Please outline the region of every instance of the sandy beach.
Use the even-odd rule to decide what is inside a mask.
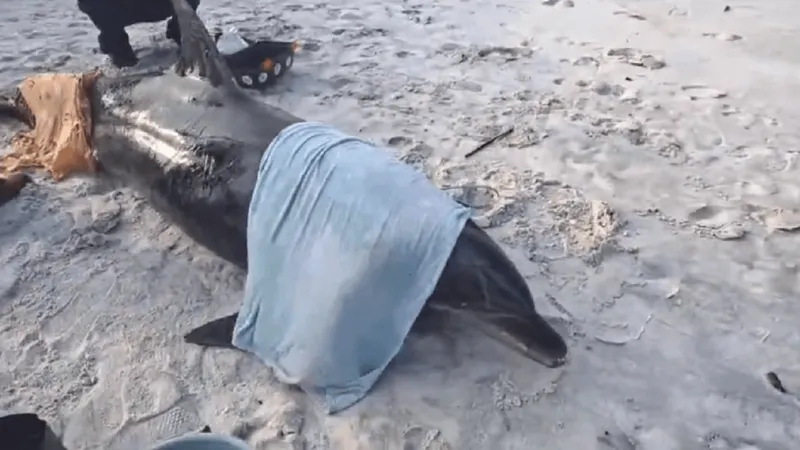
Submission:
[[[304,119],[326,122],[383,145],[476,208],[476,221],[501,243],[528,280],[538,308],[569,339],[570,361],[560,369],[545,369],[452,319],[442,330],[414,334],[367,399],[340,414],[328,416],[303,393],[283,386],[257,358],[228,350],[206,350],[183,342],[183,334],[208,320],[239,309],[245,274],[194,243],[131,189],[92,177],[74,177],[56,184],[41,172],[20,197],[0,208],[0,409],[35,412],[50,423],[69,449],[140,450],[157,441],[204,427],[245,438],[255,449],[646,450],[786,450],[800,448],[800,105],[800,21],[796,3],[788,0],[738,1],[533,0],[329,1],[202,0],[199,13],[209,26],[235,26],[246,35],[303,41],[293,70],[262,98]],[[34,72],[88,70],[108,63],[95,49],[97,32],[72,0],[0,3],[0,86],[11,86]],[[173,47],[164,37],[164,23],[127,29],[140,55]],[[483,141],[512,128],[511,133],[471,157],[464,156]],[[3,147],[19,128],[0,123]],[[782,381],[785,394],[766,381],[770,371]]]

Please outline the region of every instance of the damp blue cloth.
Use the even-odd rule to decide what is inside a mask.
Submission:
[[[262,159],[249,211],[247,235],[248,269],[244,299],[234,331],[234,346],[254,354],[275,370],[281,381],[296,384],[321,401],[329,413],[336,413],[362,400],[400,349],[412,325],[434,289],[469,215],[469,210],[455,202],[419,172],[396,159],[390,151],[318,123],[298,123],[287,128],[272,142]]]

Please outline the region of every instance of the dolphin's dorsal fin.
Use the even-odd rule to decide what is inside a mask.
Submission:
[[[190,72],[194,72],[198,76],[208,81],[215,87],[223,86],[235,90],[239,89],[234,80],[232,72],[217,48],[206,27],[195,11],[190,7],[186,0],[171,0],[181,33],[181,41],[180,58],[175,67],[176,74],[183,76]]]

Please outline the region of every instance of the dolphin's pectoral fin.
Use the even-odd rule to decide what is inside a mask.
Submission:
[[[6,117],[10,117],[14,119],[18,119],[18,111],[14,99],[7,95],[0,95],[0,114]]]
[[[234,329],[238,314],[228,316],[213,320],[187,333],[184,337],[185,342],[208,347],[218,347],[235,349],[232,343]]]
[[[33,128],[35,122],[32,115],[19,90],[15,88],[13,91],[0,94],[0,115],[15,120],[20,121]],[[1,206],[17,197],[25,186],[32,182],[32,178],[28,175],[24,173],[15,173],[7,177],[0,177],[0,206]]]
[[[34,119],[19,89],[15,89],[11,92],[7,91],[1,94],[0,95],[0,116],[5,116],[22,122],[32,128],[34,127],[35,123]]]
[[[233,74],[218,50],[214,41],[211,37],[208,30],[196,13],[185,0],[171,0],[181,32],[181,41],[180,58],[175,67],[176,73],[182,76],[191,71],[195,72],[198,76],[207,80],[215,87],[223,86],[233,89],[239,89],[233,79]]]
[[[25,186],[33,181],[29,175],[22,173],[15,173],[6,178],[0,177],[0,206],[1,206],[17,197]]]

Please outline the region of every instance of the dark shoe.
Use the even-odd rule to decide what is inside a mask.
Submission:
[[[113,65],[120,68],[125,67],[130,67],[134,66],[138,63],[138,59],[132,49],[127,50],[121,50],[121,51],[109,54],[109,56]]]
[[[0,411],[0,439],[3,443],[3,448],[19,450],[65,450],[63,445],[46,422],[42,420],[35,414],[16,414],[6,415],[5,411]]]
[[[130,67],[138,64],[138,59],[134,51],[129,42],[127,33],[123,31],[111,33],[107,32],[101,32],[98,38],[99,46],[101,52],[108,55],[111,59],[112,64],[118,67]]]

